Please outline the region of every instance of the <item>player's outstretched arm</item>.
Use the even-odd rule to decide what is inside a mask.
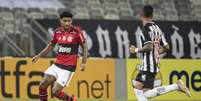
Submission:
[[[146,44],[141,48],[137,48],[133,45],[131,45],[130,50],[131,53],[137,53],[138,52],[143,53],[148,52],[152,50],[153,50],[153,44],[154,43],[150,42]]]
[[[53,50],[55,46],[55,44],[54,44],[50,42],[51,43],[48,43],[46,47],[38,54],[32,58],[32,63],[34,63],[42,56],[46,56],[49,52]]]
[[[164,46],[163,46],[159,49],[159,53],[162,54],[167,52],[171,49],[170,48],[168,44]]]
[[[82,58],[82,62],[80,67],[81,71],[84,71],[86,66],[85,67],[87,60],[88,50],[87,43],[86,42],[81,45],[81,46],[83,54]]]

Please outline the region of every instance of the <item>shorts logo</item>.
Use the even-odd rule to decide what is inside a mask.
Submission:
[[[143,82],[144,81],[146,80],[146,75],[144,73],[141,77]]]

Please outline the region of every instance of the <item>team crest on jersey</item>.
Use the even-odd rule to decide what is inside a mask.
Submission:
[[[69,36],[67,39],[68,42],[72,42],[73,38],[72,36]]]
[[[63,38],[59,37],[58,40],[61,40]]]

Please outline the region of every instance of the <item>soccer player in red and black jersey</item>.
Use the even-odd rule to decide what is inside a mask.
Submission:
[[[52,65],[45,71],[45,75],[43,80],[41,82],[39,88],[39,95],[40,101],[48,101],[47,89],[49,85],[54,84],[54,86],[52,90],[54,96],[61,100],[66,101],[77,101],[76,97],[74,96],[70,96],[63,92],[62,89],[66,86],[68,86],[71,79],[76,69],[77,60],[78,56],[77,57],[79,45],[81,46],[83,53],[81,65],[80,64],[81,71],[84,71],[87,59],[87,53],[88,51],[86,42],[82,32],[81,33],[80,29],[72,25],[72,21],[73,15],[69,12],[64,12],[60,14],[60,27],[59,27],[54,31],[54,35],[51,41],[39,54],[34,57],[33,56],[32,62],[34,63],[42,56],[44,56],[54,49],[55,45],[59,45],[58,49],[58,53],[56,58],[56,62]],[[56,83],[53,82],[57,81],[56,82]]]

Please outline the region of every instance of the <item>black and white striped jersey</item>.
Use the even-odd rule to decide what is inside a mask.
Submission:
[[[139,38],[140,42],[140,48],[141,48],[145,45],[150,42],[153,42],[153,50],[149,52],[141,53],[140,55],[142,60],[143,66],[141,69],[143,70],[141,71],[145,71],[154,73],[158,72],[158,65],[157,65],[159,62],[159,48],[161,45],[164,46],[168,44],[165,39],[164,35],[159,27],[154,22],[151,22],[147,23],[144,27],[143,25],[142,32],[143,33],[141,33]]]

